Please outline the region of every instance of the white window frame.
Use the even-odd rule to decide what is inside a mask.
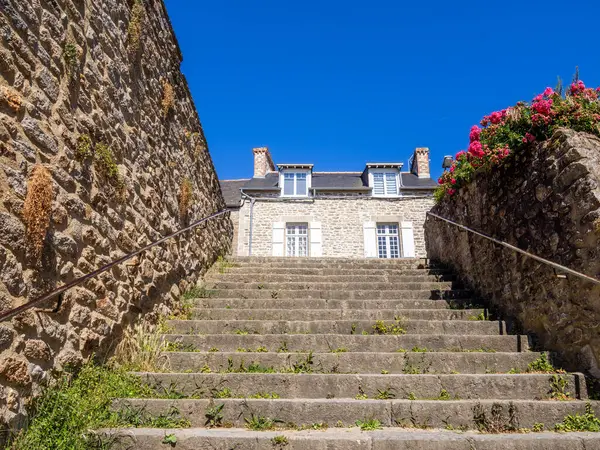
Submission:
[[[285,223],[285,257],[309,257],[311,253],[310,248],[310,230],[309,223]],[[294,250],[294,254],[289,254],[288,247],[288,239],[292,237],[295,241]],[[296,228],[301,227],[306,230],[306,234],[296,233],[289,235],[289,229],[291,228],[298,229]],[[300,238],[305,238],[305,244],[306,254],[299,254],[300,246]]]
[[[280,171],[279,181],[280,191],[280,197],[297,198],[301,198],[308,197],[311,186],[312,177],[311,175],[311,171],[307,169],[286,169]],[[285,174],[294,174],[294,195],[286,195],[284,187]],[[296,174],[300,174],[298,173],[306,174],[306,194],[297,194],[297,178]]]
[[[398,259],[403,257],[403,246],[401,232],[401,228],[399,223],[376,223],[375,233],[376,231],[376,247],[377,257],[381,259]],[[385,240],[385,255],[381,257],[379,245],[380,239]],[[392,238],[396,238],[397,248],[396,256],[392,256]],[[390,233],[388,229],[386,229],[382,232],[380,227],[389,227],[391,226],[395,227],[395,233]]]
[[[400,175],[398,169],[378,169],[374,168],[369,170],[368,176],[369,178],[369,185],[372,189],[372,196],[377,197],[400,197]],[[374,173],[382,173],[384,177],[384,194],[379,194],[375,193],[374,186]],[[392,193],[387,192],[386,174],[390,174],[390,173],[395,175],[396,183],[396,192]]]

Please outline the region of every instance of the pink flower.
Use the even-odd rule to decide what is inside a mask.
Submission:
[[[447,191],[450,196],[454,195],[456,191],[457,190],[450,188],[452,189],[448,189],[448,191]]]
[[[492,113],[489,117],[490,122],[493,124],[499,124],[505,116],[506,114],[506,110],[502,110],[504,111],[497,111]]]
[[[454,184],[452,185],[456,184],[456,179],[452,178],[451,180],[451,184]]]
[[[541,100],[536,102],[532,104],[532,109],[536,112],[545,116],[547,116],[551,114],[551,109],[553,102],[552,98],[548,100]]]
[[[533,135],[529,133],[526,133],[525,137],[523,138],[523,142],[526,143],[530,143],[535,141],[536,139],[537,138]]]
[[[480,140],[481,128],[480,128],[476,125],[475,125],[471,128],[470,133],[470,140],[471,142]]]
[[[439,185],[440,184],[443,184],[444,181],[442,176],[440,176],[437,181]]]
[[[547,97],[549,97],[553,95],[554,94],[554,90],[550,87],[547,87],[544,92],[543,95]]]
[[[462,151],[457,152],[455,156],[455,160],[459,160],[462,156],[466,154],[466,152],[461,150]]]
[[[477,158],[480,158],[484,156],[484,153],[482,148],[482,144],[478,141],[473,141],[469,146],[468,153]]]
[[[541,101],[543,98],[543,94],[540,94],[533,98],[535,99],[532,99],[536,102]]]
[[[456,166],[454,165],[452,165],[449,170],[451,174],[452,173],[455,171]]]
[[[576,95],[584,91],[585,89],[585,85],[582,80],[578,80],[576,83],[572,83],[570,87],[570,92],[572,95]]]

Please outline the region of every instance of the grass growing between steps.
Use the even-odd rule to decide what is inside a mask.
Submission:
[[[77,373],[67,373],[62,376],[51,386],[45,389],[43,393],[32,405],[29,426],[16,436],[6,449],[13,450],[43,450],[50,449],[97,450],[110,448],[110,441],[90,430],[106,427],[131,426],[153,426],[178,427],[189,426],[189,423],[179,417],[178,411],[171,411],[167,414],[155,417],[145,414],[144,411],[131,409],[122,411],[111,410],[112,401],[116,398],[125,397],[147,397],[153,394],[149,387],[144,386],[139,378],[129,374],[123,369],[101,367],[93,363],[88,363]]]

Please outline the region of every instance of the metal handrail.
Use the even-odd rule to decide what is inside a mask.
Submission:
[[[581,273],[567,267],[530,253],[510,244],[504,242],[485,234],[472,229],[466,226],[443,217],[431,212],[427,212],[427,215],[441,220],[479,236],[510,249],[516,252],[524,255],[530,258],[548,265],[554,268],[591,282],[600,286],[600,280]]]
[[[13,309],[0,313],[0,322],[7,320],[37,305],[53,298],[59,296],[58,306],[51,312],[58,312],[62,299],[62,294],[66,291],[100,274],[105,272],[115,266],[122,263],[131,258],[153,247],[162,243],[171,238],[175,237],[188,231],[211,219],[218,217],[230,211],[229,209],[225,209],[218,212],[198,220],[194,222],[190,225],[160,239],[147,245],[108,264],[68,283],[41,297],[26,303]]]

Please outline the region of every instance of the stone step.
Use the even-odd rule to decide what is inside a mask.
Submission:
[[[417,429],[387,428],[375,431],[363,432],[357,427],[352,428],[330,428],[323,430],[302,430],[253,431],[239,428],[218,428],[158,429],[138,428],[104,431],[111,441],[116,441],[113,450],[163,450],[168,447],[162,442],[167,434],[176,437],[176,450],[196,450],[200,449],[223,450],[401,450],[584,450],[600,449],[600,435],[596,433],[561,433],[546,432],[540,433],[482,434],[475,432],[458,432],[438,429],[421,430]]]
[[[251,416],[269,418],[282,426],[293,427],[321,423],[333,428],[336,424],[349,425],[361,420],[376,419],[385,427],[396,426],[419,428],[477,429],[483,427],[502,430],[506,427],[531,428],[538,422],[551,429],[568,415],[585,413],[586,402],[582,401],[491,400],[363,400],[335,399],[278,399],[274,400],[256,399],[182,399],[178,400],[162,399],[118,399],[112,404],[115,410],[129,409],[140,410],[152,415],[167,414],[175,407],[181,416],[189,420],[192,427],[204,427],[206,422],[205,415],[209,407],[222,404],[222,423],[228,426],[244,427]],[[596,416],[600,413],[599,403],[594,400],[591,404]]]
[[[208,309],[212,308],[227,309],[325,309],[359,310],[364,309],[400,309],[404,310],[411,309],[434,309],[458,311],[465,309],[478,308],[477,302],[471,298],[457,299],[449,301],[444,300],[418,299],[352,299],[348,300],[340,299],[278,298],[244,298],[200,298],[192,300],[191,304],[197,308]]]
[[[342,273],[335,275],[309,275],[277,274],[270,273],[258,274],[239,274],[235,273],[215,274],[206,277],[206,280],[211,282],[228,283],[234,282],[239,283],[252,283],[256,284],[263,283],[307,283],[311,284],[318,283],[346,283],[350,282],[361,283],[391,283],[391,284],[439,282],[452,282],[457,279],[454,275],[407,275],[385,274],[371,275],[349,274]]]
[[[168,320],[166,324],[171,332],[178,334],[248,334],[271,335],[313,334],[340,334],[344,335],[359,334],[385,335],[404,334],[490,335],[506,334],[506,327],[503,321],[433,320],[416,320],[399,317],[395,320],[380,321],[368,320],[324,320],[302,321],[236,320]]]
[[[215,373],[138,373],[143,383],[149,385],[160,395],[179,395],[194,398],[219,398],[224,396],[235,398],[251,398],[260,394],[284,399],[327,399],[338,398],[381,399],[386,400],[394,398],[401,399],[423,400],[450,399],[458,400],[463,399],[534,400],[551,399],[555,393],[552,387],[553,376],[548,374],[390,374],[322,374],[239,373],[219,374]],[[564,392],[570,392],[573,399],[587,398],[584,375],[572,374],[559,375],[565,383]],[[583,393],[579,388],[583,385]]]
[[[403,309],[399,308],[393,309],[287,309],[283,308],[273,309],[234,309],[230,304],[230,309],[224,308],[211,309],[199,308],[192,308],[192,318],[207,320],[323,320],[392,320],[399,315],[406,319],[437,320],[475,320],[485,313],[485,309],[467,309],[461,310],[439,309]]]
[[[453,276],[452,272],[446,269],[438,268],[417,269],[405,268],[379,268],[375,267],[371,268],[342,268],[344,269],[323,267],[317,268],[310,268],[294,267],[290,268],[274,267],[263,267],[259,265],[257,266],[237,266],[220,269],[212,269],[208,274],[209,277],[218,276],[256,276],[264,275],[285,276],[335,276],[339,275],[352,276]]]
[[[320,373],[353,373],[366,374],[371,373],[380,374],[385,371],[391,374],[414,373],[450,374],[455,373],[483,374],[488,373],[507,373],[512,370],[523,372],[527,370],[529,364],[541,357],[539,352],[498,352],[494,353],[478,352],[424,352],[419,348],[406,348],[407,352],[382,353],[378,352],[349,352],[347,348],[333,347],[326,353],[313,353],[310,359],[313,372]],[[179,373],[188,370],[199,371],[224,372],[254,365],[273,369],[277,372],[285,372],[307,361],[309,353],[257,352],[258,347],[252,347],[233,352],[165,352],[169,369]]]
[[[206,289],[229,290],[254,290],[277,291],[356,291],[364,290],[367,291],[384,291],[388,290],[405,291],[422,291],[459,289],[460,287],[454,282],[414,282],[392,283],[386,281],[382,282],[330,282],[326,283],[314,282],[273,282],[269,283],[257,282],[248,283],[224,281],[218,281],[206,283]]]
[[[182,335],[168,334],[163,337],[169,342],[176,342],[180,345],[192,350],[205,351],[216,348],[220,351],[235,351],[239,348],[254,348],[265,347],[267,351],[277,352],[282,348],[287,348],[291,352],[327,352],[333,349],[344,348],[351,352],[392,352],[410,349],[415,347],[424,348],[434,351],[483,351],[516,352],[528,350],[528,340],[526,336],[501,335],[424,335],[412,334],[396,336],[392,335],[346,335],[334,334],[312,335],[261,335],[251,334],[247,335],[225,334],[201,335]]]
[[[404,258],[390,259],[368,258],[338,258],[322,257],[318,258],[314,257],[299,258],[281,257],[235,257],[228,259],[227,263],[240,266],[250,266],[254,265],[259,266],[291,267],[304,266],[322,266],[331,268],[351,266],[386,267],[414,266],[421,267],[433,266],[438,267],[443,266],[439,263],[430,261],[425,258]]]
[[[210,290],[205,291],[203,295],[210,298],[271,298],[275,299],[290,298],[310,298],[333,299],[449,299],[468,298],[472,295],[471,291],[463,290],[394,290],[390,289],[386,290],[373,290],[369,289],[359,290],[287,290],[265,289],[222,289]]]

